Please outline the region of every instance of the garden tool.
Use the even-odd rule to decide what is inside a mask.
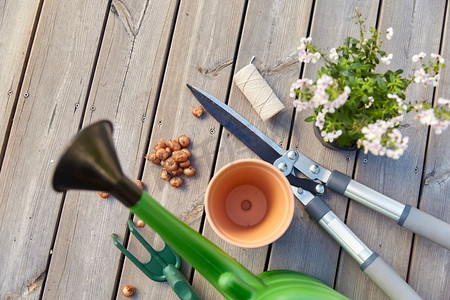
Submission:
[[[325,186],[337,192],[353,199],[397,220],[399,224],[427,237],[449,249],[450,249],[450,225],[410,206],[406,206],[355,181],[346,175],[336,171],[331,171],[327,169],[295,150],[285,150],[270,139],[248,121],[224,103],[213,96],[195,87],[188,85],[190,90],[204,108],[222,125],[232,133],[261,158],[277,167],[288,179],[291,185],[294,195],[305,207],[306,212],[326,230],[350,255],[358,264],[363,272],[391,299],[420,299],[416,292],[376,253],[369,249],[346,225],[319,196],[325,192]],[[300,172],[309,178],[301,178],[296,176]]]
[[[148,277],[153,280],[158,282],[167,281],[180,299],[185,300],[196,300],[201,299],[191,287],[187,280],[179,270],[181,265],[181,257],[166,244],[162,251],[157,251],[153,248],[148,243],[139,233],[135,228],[132,221],[128,220],[127,224],[130,231],[138,240],[150,254],[150,260],[146,263],[142,263],[121,244],[119,242],[116,234],[112,234],[113,241],[116,247],[127,257]]]
[[[125,205],[151,228],[175,251],[181,255],[195,270],[199,272],[227,299],[251,300],[264,299],[349,299],[312,276],[301,273],[287,270],[273,270],[264,272],[256,276],[210,241],[177,218],[162,206],[145,191],[140,189],[127,177],[122,172],[114,147],[112,136],[112,124],[107,121],[100,121],[89,126],[80,132],[76,138],[59,160],[53,176],[53,189],[62,192],[71,189],[81,189],[97,191],[106,191],[110,193]]]

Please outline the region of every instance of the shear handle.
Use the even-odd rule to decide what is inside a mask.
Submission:
[[[384,215],[394,220],[400,225],[450,250],[450,224],[436,218],[409,205],[402,204],[352,179],[348,176],[338,171],[332,171],[331,175],[326,183],[327,187],[336,192],[352,199],[379,212]]]
[[[339,244],[358,264],[363,272],[391,299],[398,300],[402,300],[406,299],[411,300],[422,299],[406,282],[401,276],[377,254],[373,252],[350,230],[345,223],[340,220],[326,203],[319,197],[314,197],[305,207],[305,209],[311,217],[319,223]]]

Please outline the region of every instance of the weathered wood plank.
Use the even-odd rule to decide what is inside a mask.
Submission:
[[[389,69],[403,68],[406,75],[415,67],[411,61],[411,57],[421,51],[428,53],[439,51],[440,39],[445,8],[445,1],[417,1],[413,2],[384,2],[381,13],[380,31],[392,26],[394,30],[394,39],[383,44],[388,53],[393,53],[393,59]],[[424,154],[427,138],[427,129],[418,122],[413,120],[412,114],[403,122],[408,125],[402,128],[402,133],[410,137],[408,151],[397,161],[384,157],[365,156],[361,155],[357,163],[355,179],[405,204],[416,206],[419,195]],[[357,203],[352,201],[349,208],[348,223],[367,245],[381,256],[402,276],[406,278],[410,256],[412,233],[397,226],[395,222]],[[341,261],[337,278],[337,287],[352,298],[364,300],[369,293],[372,299],[381,299],[385,298],[384,294],[371,282],[367,279],[355,265],[350,263],[350,256],[344,255]],[[406,96],[412,101],[431,100],[433,89],[417,85],[411,85]],[[436,276],[425,272],[416,276]],[[427,282],[432,279],[427,278]]]
[[[199,104],[185,85],[188,83],[204,89],[224,99],[228,87],[244,4],[244,1],[200,1],[182,1],[180,5],[162,88],[150,141],[149,152],[153,151],[154,144],[161,138],[168,139],[184,134],[191,138],[192,164],[197,170],[197,175],[186,179],[182,187],[177,189],[160,179],[161,168],[147,161],[144,171],[143,180],[148,186],[148,192],[170,211],[193,228],[198,231],[202,220],[204,195],[214,162],[219,129],[217,122],[206,114],[200,120],[191,115],[191,109]],[[131,282],[137,285],[139,297],[151,299],[176,299],[176,296],[166,283],[152,282],[126,259],[120,286]],[[149,243],[157,248],[161,248],[161,241],[148,227],[140,230]],[[129,249],[139,257],[143,259],[148,256],[134,238],[130,238]],[[209,298],[199,285],[193,286],[205,300]],[[183,271],[189,279],[190,268],[184,263]]]
[[[2,1],[0,5],[0,70],[2,75],[0,79],[0,155],[2,155],[1,151],[3,150],[1,145],[6,144],[5,136],[8,126],[11,122],[10,117],[16,101],[18,98],[18,91],[21,78],[24,70],[24,66],[36,17],[41,0],[36,0],[30,1],[24,0],[19,1]],[[0,157],[0,164],[4,158]]]
[[[75,102],[84,105],[88,86],[102,28],[107,1],[94,2],[76,1],[67,2],[47,1],[43,5],[42,12],[24,81],[20,95],[27,93],[27,98],[20,96],[0,177],[0,193],[2,197],[0,204],[0,239],[3,246],[0,256],[0,264],[2,265],[0,293],[1,298],[22,298],[38,299],[47,270],[47,263],[60,208],[62,195],[54,192],[50,183],[55,161],[68,140],[77,131],[81,116],[81,109],[75,109]]]
[[[450,223],[450,176],[450,150],[449,146],[450,136],[450,131],[448,130],[438,136],[432,132],[428,143],[426,162],[423,172],[421,198],[419,204],[420,209],[449,223]],[[416,234],[415,238],[409,276],[409,281],[412,287],[425,299],[441,299],[450,296],[450,251]],[[450,94],[450,70],[448,67],[441,73],[441,81],[436,94],[435,104],[438,97],[443,97],[448,99]],[[442,41],[442,48],[441,53],[448,63],[450,58],[448,55],[448,48],[450,45],[450,34],[449,7],[447,7],[447,13],[444,37]]]
[[[131,178],[138,176],[142,165],[159,86],[165,65],[166,52],[170,40],[172,24],[177,1],[112,1],[99,58],[83,124],[85,126],[99,119],[110,119],[114,125],[114,140],[123,171]],[[96,193],[68,192],[54,249],[44,296],[49,299],[64,298],[71,299],[78,298],[81,290],[87,298],[105,299],[113,297],[116,291],[115,286],[121,253],[113,244],[110,235],[114,232],[123,237],[126,231],[126,222],[129,216],[128,209],[114,199],[101,200]],[[140,271],[132,270],[131,279],[134,285],[134,275],[139,275]]]
[[[278,268],[292,269],[315,276],[330,286],[334,286],[335,272],[339,256],[339,245],[317,224],[307,215],[302,205],[299,203],[293,222],[289,230],[273,247],[270,268],[280,269]],[[358,34],[358,29],[353,18],[357,6],[367,19],[368,24],[375,24],[377,12],[378,1],[368,1],[361,3],[354,1],[318,1],[315,6],[311,32],[312,42],[326,52],[330,49],[341,44],[346,36]],[[335,169],[352,176],[355,153],[347,152],[338,152],[330,150],[322,146],[314,135],[312,130],[313,124],[304,122],[307,112],[296,113],[293,133],[290,148],[296,148],[302,153],[331,170]],[[344,219],[347,202],[345,198],[337,195],[330,191],[323,198],[340,218]],[[316,79],[318,70],[322,65],[307,64],[302,78]],[[354,261],[348,263],[356,265]],[[297,38],[296,43],[301,42]]]

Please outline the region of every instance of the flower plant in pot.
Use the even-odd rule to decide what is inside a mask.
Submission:
[[[312,44],[311,38],[302,38],[298,48],[299,61],[303,63],[315,63],[323,59],[324,65],[319,71],[315,80],[305,78],[299,79],[292,84],[290,94],[297,111],[307,110],[312,112],[304,121],[314,123],[319,136],[327,143],[342,148],[362,148],[367,153],[398,159],[406,150],[408,143],[408,137],[402,135],[398,127],[403,120],[406,113],[415,112],[415,116],[422,124],[430,125],[438,135],[450,125],[450,99],[439,98],[435,107],[426,101],[407,101],[405,93],[410,84],[420,84],[428,88],[436,87],[439,83],[441,69],[445,66],[443,57],[438,54],[431,53],[429,57],[422,52],[412,57],[413,63],[419,66],[408,76],[403,76],[403,70],[389,70],[383,73],[376,71],[379,63],[389,65],[394,56],[382,50],[383,38],[378,30],[371,28],[369,36],[365,37],[365,27],[360,12],[356,11],[356,23],[359,27],[360,38],[347,37],[343,44],[325,54],[322,50]],[[385,39],[390,40],[393,35],[393,28],[387,28]]]

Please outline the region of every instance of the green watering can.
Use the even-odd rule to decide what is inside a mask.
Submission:
[[[108,121],[100,121],[89,126],[82,130],[60,159],[54,173],[53,180],[54,190],[62,192],[71,189],[78,189],[98,191],[108,191],[125,205],[159,235],[174,251],[178,253],[195,269],[199,272],[227,299],[251,300],[255,299],[349,299],[313,277],[297,272],[285,270],[273,270],[264,272],[256,276],[207,239],[177,218],[163,207],[146,192],[141,190],[128,178],[122,172],[114,146],[112,135],[112,124]]]

